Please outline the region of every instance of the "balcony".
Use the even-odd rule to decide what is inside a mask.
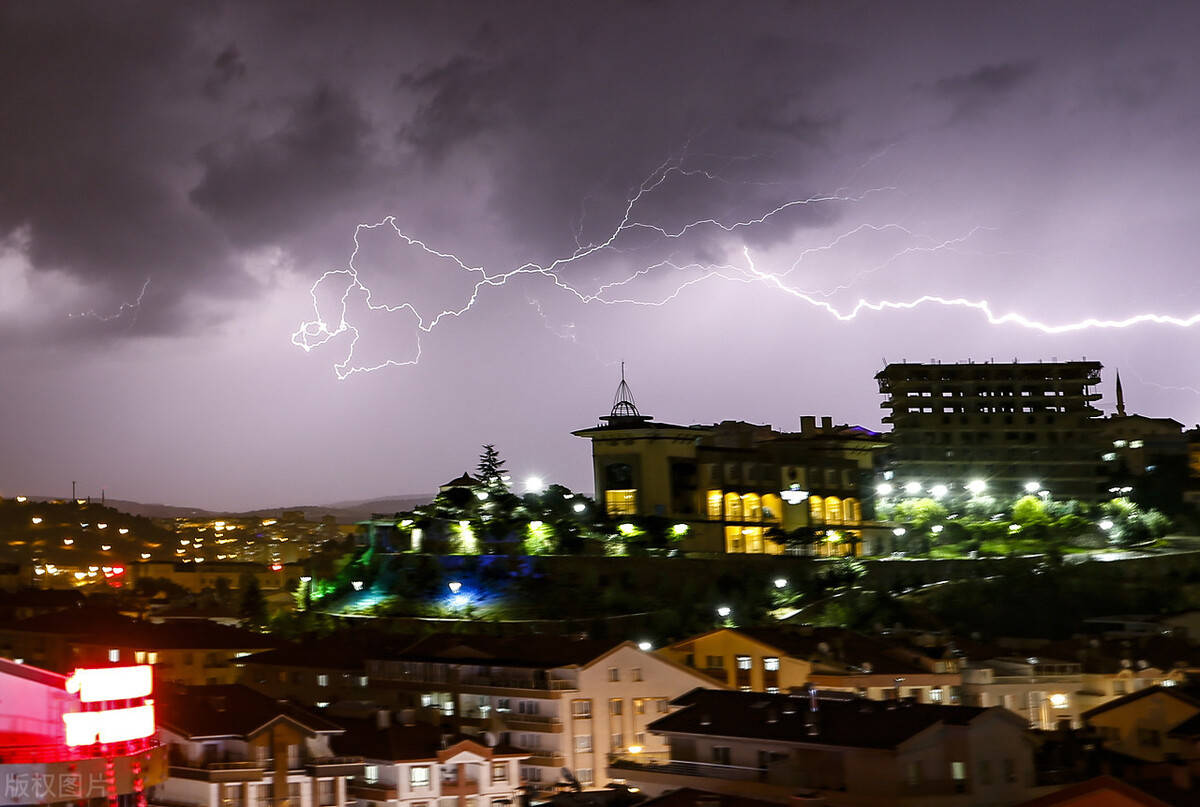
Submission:
[[[548,732],[560,733],[564,730],[561,721],[554,717],[548,716],[501,712],[501,716],[506,729],[517,731]]]
[[[184,762],[170,764],[169,777],[216,783],[256,782],[262,780],[266,775],[269,762],[247,761],[196,763]]]
[[[365,800],[377,802],[394,801],[398,796],[397,786],[379,782],[369,782],[359,779],[351,779],[348,784],[348,795]]]
[[[571,691],[577,689],[577,685],[573,681],[543,678],[539,679],[525,677],[479,676],[464,675],[458,678],[457,683],[463,686],[487,688],[492,689],[548,691]],[[456,682],[448,682],[449,687]]]
[[[314,758],[306,761],[304,767],[309,776],[352,776],[362,773],[364,765],[363,757],[335,756]]]
[[[767,772],[765,768],[749,767],[697,762],[672,760],[662,761],[639,761],[626,758],[612,760],[609,764],[610,770],[639,771],[680,776],[756,782],[766,781]]]
[[[561,767],[565,765],[565,757],[560,753],[548,751],[533,750],[526,764],[538,766],[557,767]]]

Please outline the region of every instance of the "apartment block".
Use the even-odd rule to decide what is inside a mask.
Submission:
[[[344,807],[348,803],[347,779],[363,773],[362,757],[335,756],[329,742],[344,729],[318,715],[239,685],[165,687],[158,695],[160,738],[169,747],[169,776],[150,793],[149,804],[173,807]]]
[[[508,807],[518,803],[522,785],[520,770],[530,753],[502,744],[489,744],[486,737],[449,734],[434,725],[414,723],[399,726],[388,711],[382,711],[368,719],[333,717],[347,732],[333,740],[333,748],[340,753],[363,757],[365,763],[363,775],[350,783],[349,794],[364,807]]]
[[[779,802],[824,804],[839,807],[957,805],[1012,805],[1038,794],[1032,746],[1021,720],[1006,710],[915,703],[909,700],[878,702],[846,694],[812,692],[807,695],[773,695],[699,689],[674,701],[679,710],[651,724],[650,730],[664,736],[669,748],[669,760],[616,759],[609,771],[652,796],[681,787]]]
[[[495,734],[500,741],[529,752],[521,777],[536,787],[549,787],[559,780],[564,766],[584,785],[603,784],[609,755],[631,754],[649,757],[666,753],[665,743],[646,729],[652,721],[668,713],[670,700],[696,687],[714,685],[703,674],[622,641],[574,640],[537,636],[504,638],[440,635],[421,640],[405,649],[366,661],[369,688],[379,701],[401,711],[412,709],[416,718],[435,720],[457,732]]]

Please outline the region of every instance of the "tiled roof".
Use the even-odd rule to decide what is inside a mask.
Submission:
[[[158,722],[162,727],[188,738],[215,737],[245,737],[278,718],[286,718],[306,728],[313,733],[341,733],[341,727],[314,713],[286,701],[281,701],[238,684],[197,686],[175,685],[163,685],[156,694],[156,711]]]
[[[1155,694],[1162,693],[1182,701],[1200,710],[1200,687],[1186,685],[1165,687],[1161,686],[1147,687],[1136,692],[1113,699],[1082,713],[1081,717],[1086,720],[1094,716],[1123,706],[1132,702]]]
[[[1095,803],[1102,803],[1106,805],[1129,805],[1129,807],[1169,807],[1168,803],[1160,800],[1126,783],[1109,776],[1100,776],[1089,780],[1068,786],[1041,797],[1022,803],[1017,807],[1054,807],[1058,805],[1083,805]],[[1092,801],[1103,797],[1098,794],[1108,794],[1108,798],[1102,801]]]
[[[366,759],[400,762],[436,759],[438,752],[465,740],[487,747],[486,739],[481,736],[470,736],[458,734],[448,735],[435,725],[420,723],[409,725],[392,724],[381,728],[375,719],[350,718],[336,717],[335,721],[345,729],[345,733],[332,739],[331,743],[335,751],[340,754],[360,756]],[[493,756],[528,756],[527,752],[505,744],[498,744],[492,747]]]
[[[406,646],[370,654],[371,658],[391,660],[409,660],[537,668],[546,669],[558,667],[585,665],[624,643],[620,640],[572,640],[564,637],[536,636],[497,637],[493,636],[450,634],[433,634]]]
[[[965,725],[989,710],[984,708],[913,703],[909,701],[873,701],[835,693],[818,693],[816,711],[810,710],[810,698],[797,695],[776,695],[697,689],[678,698],[672,703],[686,707],[649,724],[649,729],[654,732],[710,735],[734,738],[857,747],[893,748],[914,735],[936,724]]]
[[[925,654],[883,640],[867,636],[847,629],[814,627],[810,628],[741,628],[738,632],[776,648],[789,656],[819,662],[820,666],[833,669],[814,669],[814,674],[826,674],[830,672],[857,672],[869,670],[872,674],[917,674],[929,671],[917,662]],[[912,657],[913,661],[905,661],[906,656]]]

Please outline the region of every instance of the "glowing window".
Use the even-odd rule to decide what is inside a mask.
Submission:
[[[318,674],[316,678],[317,678],[317,686],[324,687],[328,686],[328,674]]]
[[[843,503],[844,524],[857,525],[861,520],[861,506],[859,501],[854,498],[846,498]]]
[[[812,496],[809,501],[810,507],[810,519],[813,524],[819,524],[824,523],[825,519],[824,508],[824,500],[818,496]]]
[[[606,510],[609,515],[633,515],[637,513],[637,489],[622,489],[620,490],[608,490],[605,494],[605,500]]]
[[[709,519],[720,519],[722,515],[722,509],[723,495],[720,490],[710,490],[707,495],[707,514]]]
[[[725,496],[725,514],[726,520],[741,520],[743,516],[742,501],[740,497],[734,493],[730,493]]]
[[[826,523],[833,525],[843,524],[843,513],[842,502],[838,497],[830,496],[825,499],[825,505]]]
[[[761,499],[757,494],[749,493],[743,496],[742,502],[746,520],[753,521],[760,521],[762,517]]]
[[[66,680],[65,687],[68,692],[78,693],[81,701],[85,703],[122,700],[144,697],[152,692],[152,680],[151,667],[144,666],[88,669],[77,669],[71,677]]]
[[[120,662],[120,650],[115,648],[108,650],[108,661],[113,663]]]
[[[775,494],[768,494],[763,496],[762,501],[762,516],[763,520],[777,523],[781,521],[783,509],[781,497]]]
[[[726,553],[740,553],[744,552],[744,543],[741,528],[734,526],[727,526],[725,529]]]
[[[765,671],[778,671],[780,668],[780,659],[777,657],[763,657],[763,667]]]
[[[410,769],[410,786],[413,788],[425,788],[429,786],[430,782],[430,770],[428,766],[415,766]]]
[[[750,670],[752,667],[752,657],[747,655],[739,655],[735,657],[736,659],[736,668],[739,670]]]

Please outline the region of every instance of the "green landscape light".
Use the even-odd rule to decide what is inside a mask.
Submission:
[[[678,523],[672,526],[672,533],[676,536],[681,536],[686,535],[689,529],[688,525],[682,523]]]
[[[635,531],[635,527],[632,523],[628,522],[624,522],[618,525],[618,530],[624,535],[629,536]]]

